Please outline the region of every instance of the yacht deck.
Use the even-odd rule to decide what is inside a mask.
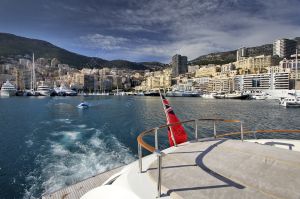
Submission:
[[[84,194],[93,189],[100,186],[101,185],[113,175],[119,172],[123,169],[123,166],[99,174],[92,177],[86,179],[77,183],[61,189],[51,193],[45,193],[42,197],[42,199],[77,199],[81,198]]]
[[[198,198],[202,199],[227,198],[233,199],[238,198],[262,198],[269,199],[273,198],[292,199],[300,199],[300,151],[293,151],[299,143],[295,141],[285,149],[274,147],[274,143],[278,144],[287,145],[283,140],[274,140],[273,145],[267,145],[251,142],[237,140],[223,139],[207,139],[205,140],[193,141],[182,144],[176,147],[172,147],[163,151],[165,154],[162,159],[162,194],[161,198]],[[42,199],[78,199],[86,193],[94,188],[98,187],[105,182],[108,178],[122,170],[122,175],[116,179],[112,185],[104,185],[113,187],[120,185],[125,186],[140,198],[156,198],[157,168],[157,159],[155,153],[143,158],[143,172],[139,173],[138,160],[130,165],[112,170],[87,179],[74,185],[64,188],[53,193],[42,196]]]
[[[162,158],[162,194],[174,198],[231,198],[281,198],[300,199],[300,152],[255,143],[224,139],[216,139],[209,141],[186,143],[177,147],[175,150],[169,153]],[[149,175],[155,180],[157,179],[157,163],[155,160],[148,170]]]

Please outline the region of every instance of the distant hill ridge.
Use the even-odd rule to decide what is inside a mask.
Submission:
[[[210,64],[225,64],[236,61],[236,50],[231,50],[233,51],[219,52],[215,53],[211,53],[206,55],[199,56],[199,57],[193,60],[189,61],[189,64],[205,65]],[[255,47],[248,47],[247,50],[248,56],[256,56],[264,54],[265,55],[272,55],[273,49],[273,45],[271,44],[266,44],[264,45],[263,45]]]
[[[156,70],[160,70],[166,67],[168,65],[158,62],[133,62],[125,60],[114,60],[110,61],[96,57],[90,57],[71,52],[45,41],[17,36],[12,34],[6,33],[0,33],[0,62],[2,57],[15,57],[29,55],[30,57],[33,51],[37,58],[42,57],[48,59],[57,58],[61,63],[68,64],[72,67],[80,69],[84,67],[93,68],[111,67],[122,68],[126,68],[136,70],[143,70],[147,69]],[[189,64],[205,65],[210,64],[225,64],[236,61],[236,50],[231,50],[233,51],[218,52],[200,56],[197,58],[190,61],[189,60]],[[273,45],[271,44],[260,45],[262,46],[251,47],[247,47],[248,56],[268,55],[272,55]],[[299,44],[300,37],[295,38]]]
[[[156,62],[152,64],[148,61],[146,64],[127,61],[128,60],[115,60],[109,61],[101,58],[84,56],[79,54],[68,51],[62,48],[56,46],[48,42],[36,39],[33,39],[17,36],[13,34],[5,33],[0,33],[0,57],[15,57],[20,56],[30,55],[34,52],[37,58],[42,57],[48,59],[56,58],[62,63],[67,64],[73,67],[80,69],[84,67],[92,68],[107,67],[127,68],[135,70],[156,69],[164,66],[164,64]]]

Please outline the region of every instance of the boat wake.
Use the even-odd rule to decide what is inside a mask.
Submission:
[[[42,193],[49,193],[99,173],[134,161],[135,157],[131,154],[130,150],[121,143],[118,140],[115,136],[107,132],[109,129],[104,125],[102,129],[88,128],[83,124],[78,125],[71,125],[74,130],[52,132],[47,143],[49,144],[42,146],[43,152],[35,159],[35,170],[29,173],[26,178],[26,187],[23,199],[24,198],[39,198]],[[74,121],[68,120],[59,120],[56,122],[61,122],[74,123]]]

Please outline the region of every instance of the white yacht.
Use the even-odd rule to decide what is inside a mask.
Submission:
[[[204,99],[215,99],[214,96],[215,95],[217,94],[215,93],[204,93],[204,94],[200,96]]]
[[[251,99],[259,100],[263,100],[267,99],[267,95],[263,93],[257,93],[250,95]]]
[[[166,133],[166,129],[175,124],[165,125],[142,132],[137,139],[139,159],[133,163],[97,175],[55,192],[43,194],[42,199],[59,198],[89,199],[108,198],[139,198],[143,199],[170,198],[208,198],[215,199],[222,198],[226,199],[237,198],[260,198],[265,199],[282,198],[289,199],[300,198],[300,140],[279,139],[256,139],[262,134],[283,133],[283,135],[290,133],[300,133],[300,129],[296,130],[284,130],[278,129],[245,131],[240,120],[211,119],[197,119],[184,121],[180,123],[190,123],[195,126],[192,132],[194,136],[190,141],[161,150],[159,133]],[[205,127],[214,126],[213,137],[199,139],[198,122],[207,122]],[[229,133],[216,131],[229,123],[238,124],[239,132]],[[147,142],[154,135],[153,140],[154,146]],[[143,156],[143,151],[148,151],[149,155]],[[230,139],[230,136],[235,136],[235,139]]]
[[[172,91],[167,91],[166,94],[167,97],[199,97],[201,95],[200,92],[194,91],[196,90],[192,91],[187,91],[179,90],[176,90]]]
[[[2,86],[1,89],[1,96],[15,96],[17,91],[14,85],[12,84],[7,80]]]
[[[61,96],[77,96],[77,92],[71,89],[70,89],[63,85],[59,86],[61,87],[55,87],[54,90],[56,94],[56,95]]]
[[[300,96],[299,96],[295,93],[296,94],[291,94],[287,97],[284,97],[279,99],[280,103],[281,106],[288,107],[300,107]]]
[[[42,84],[37,87],[37,91],[36,91],[39,95],[44,96],[50,96],[51,94],[51,90],[49,86],[45,85],[44,84],[43,82]]]
[[[267,96],[265,95],[255,95],[251,96],[252,99],[259,100],[263,100],[267,99]]]

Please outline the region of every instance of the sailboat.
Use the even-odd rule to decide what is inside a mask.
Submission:
[[[30,96],[36,96],[40,95],[36,92],[36,81],[35,66],[35,61],[34,54],[33,52],[32,59],[31,75],[31,79],[30,90],[27,90],[25,95]]]

